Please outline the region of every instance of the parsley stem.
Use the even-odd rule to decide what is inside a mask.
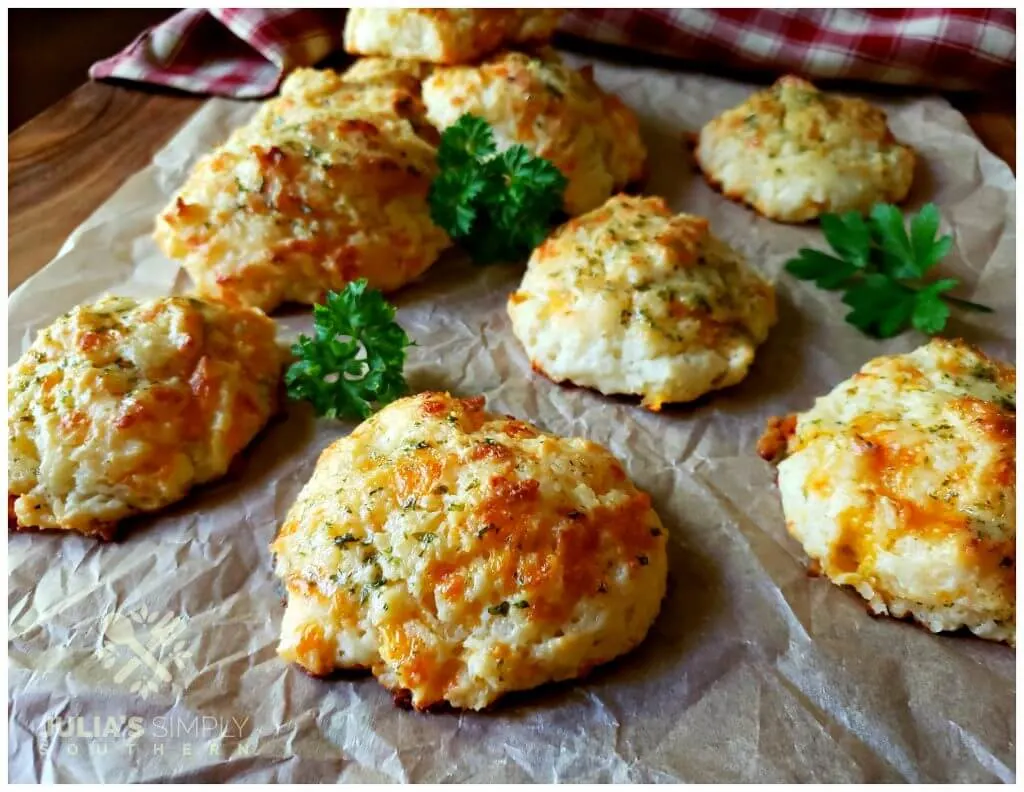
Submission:
[[[987,306],[951,296],[947,293],[942,293],[942,299],[958,306],[964,309],[984,313],[994,313],[993,309]],[[919,291],[927,285],[927,281],[905,281],[902,285],[909,288],[913,291]]]
[[[962,308],[976,312],[987,313],[994,313],[993,309],[987,306],[947,295],[943,295],[944,299]]]

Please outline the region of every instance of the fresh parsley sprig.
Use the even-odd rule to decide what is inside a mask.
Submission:
[[[534,156],[522,145],[515,145],[498,154],[491,126],[484,119],[465,113],[442,134],[437,156],[439,171],[430,187],[429,204],[433,221],[466,249],[476,263],[483,264],[514,260],[527,254],[547,236],[554,214],[560,210],[567,179],[549,160]]]
[[[376,407],[380,407],[407,393],[407,386],[403,371],[406,351],[411,342],[403,328],[395,322],[395,308],[386,301],[381,292],[368,288],[365,278],[349,283],[342,292],[328,292],[324,303],[313,307],[314,337],[301,335],[291,350],[297,359],[284,374],[287,392],[292,399],[310,401],[318,414],[331,418],[367,418]]]
[[[821,289],[845,291],[842,302],[851,308],[845,319],[867,334],[883,338],[895,336],[910,326],[930,336],[943,331],[950,313],[949,303],[968,310],[992,312],[988,307],[945,294],[959,285],[959,279],[947,278],[926,282],[924,277],[951,249],[954,240],[948,235],[936,238],[940,219],[936,205],[929,203],[910,222],[909,236],[900,210],[891,204],[876,204],[867,218],[856,212],[822,215],[820,221],[824,236],[836,255],[805,247],[785,265],[787,271],[799,279],[815,282]]]

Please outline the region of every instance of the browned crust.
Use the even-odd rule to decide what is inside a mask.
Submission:
[[[9,532],[24,533],[33,533],[59,535],[65,535],[72,533],[106,542],[114,541],[117,535],[118,527],[118,522],[96,522],[91,524],[89,532],[74,529],[59,527],[47,527],[24,525],[18,520],[15,510],[15,503],[21,496],[9,493],[8,500],[8,524]]]
[[[617,399],[629,404],[641,407],[656,414],[661,412],[663,403],[645,402],[643,394],[623,393],[607,394],[594,387],[579,384],[567,378],[561,379],[555,379],[535,361],[531,360],[531,368],[534,372],[560,387],[568,389],[573,388],[589,391],[600,395],[605,398]]]
[[[795,434],[797,416],[794,412],[783,416],[770,417],[767,421],[765,429],[758,441],[756,448],[758,455],[767,461],[777,463],[784,457],[790,438]]]
[[[580,384],[568,378],[556,379],[541,367],[539,363],[531,360],[531,369],[536,373],[559,387],[568,389],[573,388],[588,391],[623,404],[640,407],[654,414],[661,414],[665,408],[672,410],[678,408],[684,409],[695,408],[704,404],[716,394],[735,388],[740,383],[735,383],[725,388],[714,388],[694,398],[684,401],[647,401],[648,397],[639,393],[605,393],[594,387]]]
[[[509,691],[500,695],[486,706],[478,710],[456,706],[446,700],[442,700],[419,706],[414,705],[412,691],[406,688],[389,688],[382,686],[391,695],[394,707],[408,711],[429,714],[460,714],[466,712],[485,714],[492,714],[501,710],[521,706],[540,691],[562,688],[585,681],[597,669],[607,667],[625,656],[625,653],[609,660],[595,661],[580,667],[573,677],[555,681],[544,682],[531,688]],[[324,673],[315,673],[296,663],[291,663],[307,676],[320,682],[353,681],[366,678],[373,670],[367,666],[354,666],[343,668],[336,668]]]
[[[293,666],[299,669],[302,673],[311,678],[320,681],[326,682],[348,680],[349,681],[360,678],[364,678],[371,673],[371,667],[362,665],[339,668],[334,668],[328,671],[321,673],[315,672],[300,664],[296,663],[292,663]]]
[[[530,688],[511,690],[501,694],[486,706],[478,710],[455,706],[444,700],[418,708],[413,705],[411,691],[406,689],[390,690],[395,706],[406,710],[432,714],[459,713],[468,712],[490,715],[517,708],[530,706],[537,698],[549,695],[554,691],[567,690],[583,684],[597,672],[602,669],[609,669],[624,659],[628,654],[636,649],[636,643],[629,650],[609,659],[596,660],[580,666],[574,675],[563,679],[546,681]]]
[[[902,616],[895,616],[887,612],[875,612],[871,607],[870,603],[864,600],[867,612],[872,618],[880,620],[889,620],[901,622],[923,631],[932,636],[961,637],[985,641],[992,644],[1000,644],[1012,648],[1016,648],[1007,639],[996,640],[979,636],[970,631],[968,627],[963,626],[955,630],[943,630],[937,633],[933,631],[922,621],[917,618],[914,614],[909,612]],[[842,588],[859,597],[861,596],[853,587],[843,585]]]
[[[445,701],[436,702],[422,707],[416,707],[412,701],[412,694],[410,690],[404,688],[395,690],[389,690],[392,696],[394,705],[398,708],[406,710],[432,714],[451,713],[458,713],[472,710],[456,707]]]
[[[876,612],[871,605],[853,586],[836,583],[830,579],[826,579],[829,585],[835,586],[847,593],[853,595],[860,601],[868,615],[877,620],[889,620],[905,623],[934,636],[940,635],[950,637],[958,636],[980,640],[995,644],[1001,644],[1011,648],[1015,648],[1013,643],[1006,639],[996,640],[975,635],[966,626],[953,630],[943,630],[938,633],[934,632],[911,612],[901,616],[896,616],[888,612]],[[825,577],[819,561],[809,557],[807,565],[807,573],[809,577]],[[887,610],[890,605],[886,604]]]
[[[394,705],[400,709],[428,713],[456,713],[471,710],[455,707],[446,701],[437,702],[421,707],[414,706],[411,691],[405,688],[397,689],[386,689],[392,696]],[[372,669],[368,666],[361,665],[342,668],[335,668],[323,673],[317,673],[297,663],[293,663],[302,673],[311,678],[322,682],[351,681],[371,675]]]

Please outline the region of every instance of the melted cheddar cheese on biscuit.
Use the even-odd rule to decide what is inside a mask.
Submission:
[[[534,55],[516,52],[505,52],[477,66],[438,68],[424,81],[422,89],[429,120],[440,130],[452,125],[466,112],[482,118],[491,125],[499,151],[521,143],[532,153],[550,160],[568,179],[563,208],[573,216],[599,206],[616,191],[643,178],[647,152],[640,137],[638,120],[629,108],[616,97],[603,92],[594,81],[590,70],[577,71],[565,65],[553,51],[547,51]]]
[[[9,520],[14,528],[67,530],[110,539],[120,519],[162,508],[182,498],[193,486],[222,476],[235,456],[254,438],[278,407],[280,376],[285,354],[275,343],[275,323],[256,310],[231,308],[181,296],[140,302],[125,297],[114,297],[77,307],[43,331],[8,373],[9,477]]]
[[[155,239],[166,255],[183,263],[201,296],[270,311],[283,302],[317,303],[328,290],[339,290],[352,280],[366,278],[372,287],[390,292],[425,272],[449,243],[447,235],[431,221],[426,195],[435,171],[435,132],[426,122],[413,75],[374,79],[364,72],[352,80],[332,73],[305,69],[294,72],[282,85],[281,96],[263,105],[249,124],[235,131],[221,147],[202,159],[157,221]]]
[[[415,96],[419,96],[421,83],[433,70],[433,65],[426,62],[400,58],[380,57],[364,57],[358,59],[340,76],[330,70],[316,70],[312,69],[296,70],[281,88],[294,93],[298,87],[294,82],[294,75],[305,72],[316,76],[314,81],[304,80],[301,89],[305,93],[322,91],[325,83],[329,84],[338,79],[348,84],[369,85],[384,83],[396,84],[405,88]],[[421,114],[425,112],[419,105],[417,111]]]
[[[550,39],[563,12],[558,9],[462,9],[378,8],[353,8],[349,10],[344,31],[344,47],[350,54],[383,56],[452,65],[473,62],[505,46],[541,44]]]
[[[642,640],[658,612],[666,584],[666,536],[648,496],[631,484],[621,464],[603,448],[587,440],[555,437],[517,420],[484,412],[482,398],[459,399],[443,393],[426,393],[396,401],[325,450],[271,547],[288,594],[279,653],[316,676],[341,668],[370,668],[382,684],[420,710],[445,703],[457,708],[482,709],[508,692],[575,677],[633,648]]]
[[[711,234],[706,218],[672,212],[661,198],[618,195],[599,208],[565,224],[533,252],[520,288],[509,297],[508,310],[514,333],[523,344],[533,367],[556,381],[568,381],[609,394],[641,394],[645,406],[657,411],[664,402],[688,402],[711,390],[730,386],[743,379],[776,317],[774,289],[734,251]]]
[[[746,203],[768,218],[785,222],[801,222],[817,218],[821,213],[866,212],[877,202],[900,202],[909,194],[915,163],[914,149],[896,142],[887,124],[885,113],[864,100],[825,93],[801,78],[787,76],[706,124],[700,132],[696,149],[696,158],[708,182],[728,196]]]
[[[357,61],[341,74],[329,69],[300,68],[293,71],[283,83],[278,98],[263,105],[252,123],[243,128],[247,137],[273,137],[277,129],[325,114],[332,118],[372,119],[395,137],[402,140],[417,136],[433,144],[440,140],[437,132],[426,119],[426,110],[420,97],[421,82],[431,71],[430,65],[411,61],[382,58],[365,58]]]
[[[781,457],[777,476],[788,529],[834,583],[855,587],[876,613],[913,618],[934,632],[966,627],[982,638],[1015,643],[1015,370],[961,341],[934,340],[912,353],[878,358],[817,402],[810,411],[771,422],[759,449],[766,458]]]

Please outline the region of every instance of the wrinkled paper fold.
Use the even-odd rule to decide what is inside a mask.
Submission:
[[[489,409],[521,417],[557,434],[586,436],[611,448],[653,500],[671,536],[669,594],[646,642],[632,654],[578,682],[517,695],[492,713],[424,715],[398,709],[370,676],[317,681],[282,663],[274,654],[282,608],[267,546],[324,446],[351,430],[353,424],[315,420],[309,409],[294,404],[254,442],[236,471],[159,515],[133,521],[120,543],[103,544],[73,536],[9,536],[9,759],[11,780],[22,781],[1009,781],[1015,779],[1014,650],[963,636],[938,637],[899,621],[871,618],[859,596],[809,576],[799,546],[786,535],[771,467],[757,458],[753,448],[767,417],[803,408],[877,354],[906,351],[924,342],[915,332],[881,343],[846,325],[839,297],[788,277],[781,266],[800,246],[824,244],[816,227],[773,224],[711,191],[696,172],[684,138],[755,87],[717,78],[595,63],[596,79],[637,109],[650,152],[649,193],[664,195],[675,209],[709,216],[714,231],[747,255],[778,286],[780,319],[743,384],[688,405],[651,415],[633,402],[555,385],[533,373],[509,326],[504,304],[522,267],[475,268],[451,252],[417,283],[394,295],[400,321],[415,341],[406,370],[412,387],[485,395]],[[934,200],[957,243],[938,271],[966,282],[958,295],[990,305],[996,313],[959,315],[948,328],[1003,359],[1014,359],[1015,183],[1011,171],[975,138],[962,117],[940,98],[882,101],[897,137],[914,145],[921,157],[909,208]],[[16,360],[36,331],[76,304],[108,292],[152,297],[188,288],[189,280],[149,240],[153,219],[196,160],[251,114],[255,106],[212,99],[155,158],[73,233],[55,260],[9,297],[9,357]],[[310,327],[310,314],[299,310],[278,317],[283,343]]]

